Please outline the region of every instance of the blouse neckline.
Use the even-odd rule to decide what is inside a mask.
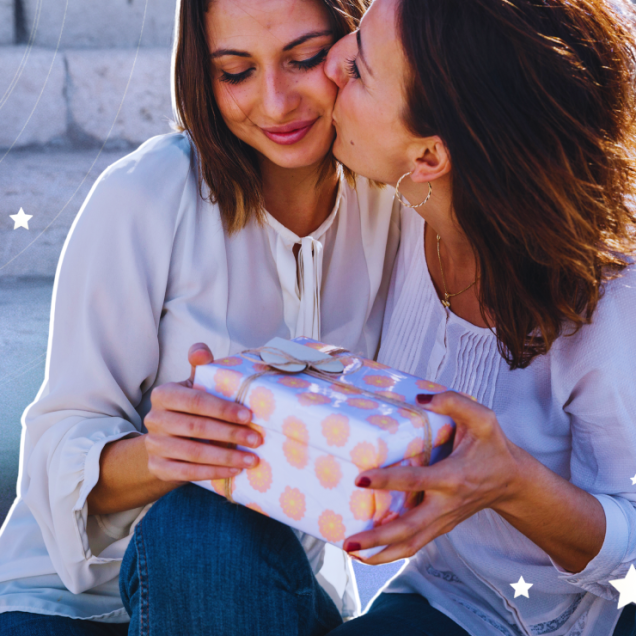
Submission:
[[[264,208],[264,212],[268,225],[279,235],[288,249],[292,249],[294,245],[301,243],[303,238],[311,238],[315,240],[320,240],[332,226],[336,217],[345,190],[343,186],[344,175],[341,170],[338,182],[336,201],[329,215],[318,228],[305,237],[300,237],[281,223]]]
[[[443,313],[447,317],[450,322],[454,322],[462,326],[467,330],[479,335],[491,336],[496,339],[496,329],[492,329],[487,327],[480,327],[455,314],[450,308],[445,308],[442,303],[438,295],[429,270],[425,250],[425,231],[426,223],[425,219],[418,214],[414,213],[420,221],[421,232],[419,234],[417,254],[425,284],[427,285],[430,293],[436,301],[434,304],[434,311]]]

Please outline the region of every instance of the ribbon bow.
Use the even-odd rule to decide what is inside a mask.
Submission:
[[[244,378],[234,401],[244,405],[250,385],[257,379],[267,374],[291,374],[304,373],[309,376],[328,381],[333,385],[339,386],[347,390],[352,386],[333,376],[347,374],[342,363],[334,356],[345,353],[360,361],[360,359],[345,349],[337,349],[329,353],[326,357],[313,360],[298,358],[288,352],[273,346],[265,346],[261,348],[243,351],[242,355],[255,362],[263,363],[267,357],[271,363],[266,362],[267,368]],[[423,421],[424,451],[424,465],[429,465],[432,448],[432,433],[429,421],[425,410],[418,406],[397,400],[386,395],[379,396],[373,392],[359,387],[355,387],[360,394],[368,398],[376,400],[380,397],[383,402],[411,412]],[[225,496],[230,502],[235,503],[232,497],[232,482],[234,478],[225,478],[224,483]],[[260,355],[259,359],[249,358],[250,354]],[[348,373],[355,373],[357,369]]]

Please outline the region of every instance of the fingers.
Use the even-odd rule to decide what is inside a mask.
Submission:
[[[222,399],[202,391],[192,389],[177,383],[167,383],[154,389],[151,395],[152,409],[173,411],[202,416],[237,424],[248,424],[251,420],[251,411],[242,405]]]
[[[375,469],[365,471],[356,478],[356,486],[377,490],[391,490],[407,492],[414,492],[436,488],[453,478],[453,473],[446,470],[447,465],[443,467],[442,463],[429,467],[398,467]]]
[[[448,516],[443,513],[436,502],[428,502],[426,506],[423,505],[405,514],[396,520],[368,531],[351,536],[345,541],[344,550],[348,552],[356,552],[379,546],[388,546],[383,551],[363,561],[370,565],[376,565],[410,557],[430,541],[451,529],[455,525]]]
[[[222,446],[200,442],[172,436],[166,436],[149,433],[145,439],[148,455],[152,458],[156,457],[194,464],[204,464],[210,466],[233,468],[241,470],[245,468],[254,468],[258,463],[258,457],[254,454]]]
[[[191,370],[190,383],[193,383],[196,369],[197,366],[208,364],[214,361],[214,357],[208,346],[204,343],[196,343],[189,348],[188,355],[188,360],[191,366]]]
[[[249,426],[235,425],[221,421],[188,414],[157,410],[147,416],[145,422],[147,430],[153,434],[198,439],[220,443],[226,443],[255,448],[263,444],[263,438],[259,433]]]
[[[423,394],[417,397],[418,403],[426,409],[439,414],[451,417],[458,425],[462,425],[478,434],[490,431],[497,422],[494,412],[466,396],[452,391],[447,391],[433,395]]]
[[[199,366],[208,364],[214,361],[214,357],[208,346],[204,343],[196,343],[189,348],[188,355],[189,363],[193,366]]]
[[[149,457],[149,469],[155,476],[163,481],[174,481],[186,483],[193,481],[200,481],[232,478],[241,472],[240,469],[217,466],[212,466],[186,463],[156,456]]]
[[[390,545],[374,556],[367,559],[358,559],[368,565],[381,565],[412,557],[414,555],[432,539],[427,539],[422,532],[406,541]],[[354,553],[352,556],[356,556]]]

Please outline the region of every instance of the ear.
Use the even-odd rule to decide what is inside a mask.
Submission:
[[[446,147],[441,138],[436,136],[423,139],[417,144],[413,146],[412,155],[415,166],[410,177],[413,182],[420,183],[431,182],[451,172],[451,165],[450,156]]]

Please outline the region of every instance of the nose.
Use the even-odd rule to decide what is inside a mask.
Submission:
[[[295,90],[293,81],[290,81],[286,74],[273,69],[265,74],[264,79],[262,102],[263,108],[265,113],[271,122],[279,122],[286,118],[287,115],[299,106],[301,99],[299,91]]]
[[[335,44],[331,48],[325,62],[324,71],[328,78],[332,80],[340,89],[348,82],[349,78],[346,68],[347,61],[355,56],[357,47],[355,38],[355,34],[349,34],[341,39]]]

